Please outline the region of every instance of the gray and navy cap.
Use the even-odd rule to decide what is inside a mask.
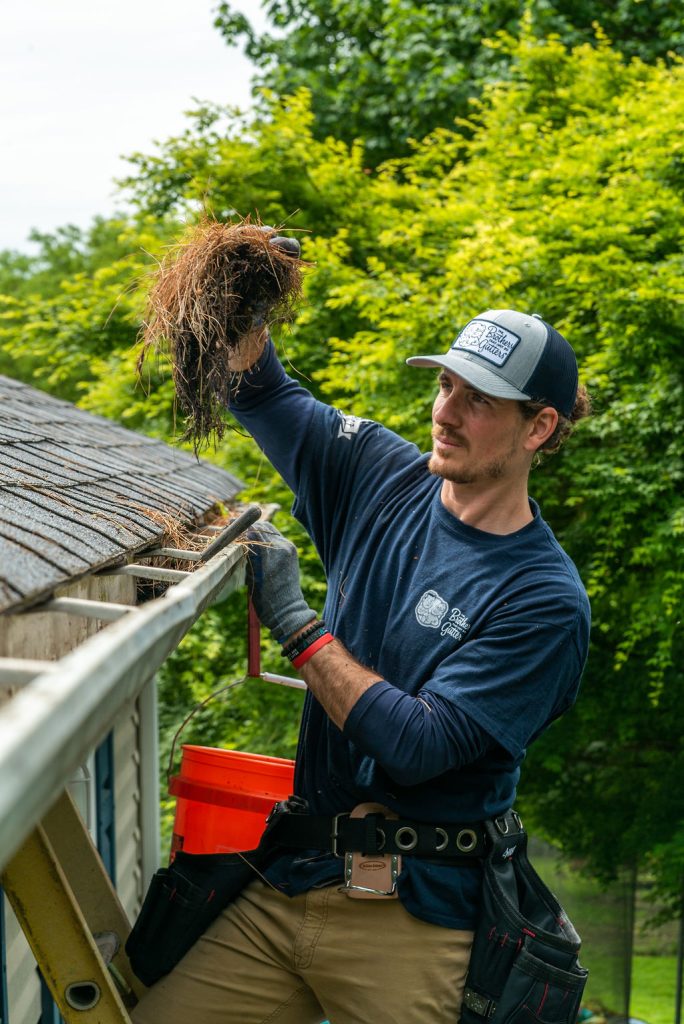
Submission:
[[[573,349],[563,336],[537,314],[528,315],[512,310],[489,310],[469,321],[456,338],[445,355],[415,356],[406,360],[411,366],[439,366],[453,372],[484,393],[496,397],[524,400],[542,401],[567,417],[571,416],[576,398],[578,382],[577,362]]]

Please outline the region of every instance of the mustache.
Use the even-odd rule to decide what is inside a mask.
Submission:
[[[439,428],[433,428],[431,435],[433,440],[437,440],[444,439],[450,442],[461,445],[466,446],[466,441],[459,433],[446,428],[441,427]]]

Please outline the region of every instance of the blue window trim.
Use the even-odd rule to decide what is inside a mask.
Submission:
[[[41,973],[40,977],[41,991],[41,1015],[39,1024],[64,1024],[63,1020]]]
[[[95,752],[95,766],[96,844],[106,870],[112,882],[116,885],[115,790],[115,776],[113,732],[111,732]]]

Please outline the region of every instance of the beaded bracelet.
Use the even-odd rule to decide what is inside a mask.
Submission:
[[[296,642],[287,646],[283,653],[291,662],[300,655],[313,643],[328,632],[324,623],[318,623],[315,630],[308,631],[306,637],[298,637]]]
[[[282,651],[284,656],[289,657],[297,648],[301,646],[306,639],[325,626],[321,620],[315,620],[293,639],[289,640],[283,644]]]

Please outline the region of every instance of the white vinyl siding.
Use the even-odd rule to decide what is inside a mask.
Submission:
[[[131,922],[137,916],[142,900],[142,843],[140,809],[141,798],[140,790],[139,714],[137,707],[118,721],[114,729],[114,761],[115,783],[114,797],[115,805],[115,837],[116,889]]]

